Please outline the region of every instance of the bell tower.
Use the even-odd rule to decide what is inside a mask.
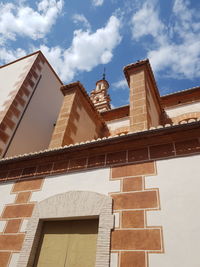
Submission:
[[[106,111],[111,109],[110,104],[110,97],[108,93],[109,84],[106,80],[105,77],[105,68],[104,71],[102,80],[97,81],[96,84],[96,88],[90,92],[90,98],[92,101],[97,110],[100,112]]]

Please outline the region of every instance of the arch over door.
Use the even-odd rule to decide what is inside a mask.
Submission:
[[[18,263],[18,267],[30,267],[34,266],[34,261],[42,230],[43,221],[58,220],[75,220],[91,218],[99,218],[98,230],[95,265],[97,267],[108,267],[110,259],[110,245],[110,233],[113,226],[114,219],[112,213],[112,199],[108,196],[93,192],[85,191],[73,191],[60,194],[56,195],[46,199],[36,204],[33,214],[28,223],[27,232],[21,253],[19,259]]]

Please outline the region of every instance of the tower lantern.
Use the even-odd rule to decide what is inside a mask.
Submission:
[[[106,111],[111,109],[110,104],[110,97],[108,93],[109,84],[105,78],[105,68],[104,71],[102,80],[97,81],[96,84],[96,88],[90,92],[90,97],[94,105],[99,112],[101,112]]]

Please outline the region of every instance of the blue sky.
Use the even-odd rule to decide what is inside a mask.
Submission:
[[[46,0],[30,1],[22,0],[10,1],[0,1],[0,64],[6,63],[37,50],[41,49],[64,83],[68,83],[79,80],[89,92],[94,89],[96,81],[102,78],[103,67],[106,67],[106,77],[110,85],[109,93],[114,107],[128,104],[129,92],[123,73],[123,67],[131,63],[148,57],[152,66],[161,96],[166,94],[200,85],[200,2],[195,0],[112,0],[75,0],[71,1],[57,0]]]

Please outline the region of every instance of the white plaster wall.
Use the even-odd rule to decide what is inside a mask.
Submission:
[[[200,102],[196,102],[198,103],[194,103],[186,105],[178,106],[180,107],[170,108],[165,110],[168,116],[171,117],[175,117],[186,113],[195,112],[200,112]]]
[[[192,157],[179,158],[160,161],[157,162],[157,171],[158,175],[154,177],[146,177],[146,188],[159,188],[160,201],[161,207],[161,211],[151,211],[147,212],[147,224],[150,226],[163,226],[164,242],[164,246],[165,254],[149,254],[149,267],[167,267],[171,266],[176,267],[199,267],[200,265],[199,255],[200,243],[200,191],[199,193],[200,185],[200,156],[190,156]]]
[[[17,267],[17,263],[19,258],[19,253],[13,253],[11,257],[10,264],[9,262],[9,267]]]
[[[5,221],[0,221],[0,233],[3,232],[6,225],[7,221],[3,220]]]
[[[110,267],[118,267],[118,253],[111,253],[110,258]]]
[[[2,214],[4,207],[6,204],[13,203],[15,199],[16,195],[14,194],[10,194],[12,189],[13,183],[9,183],[3,184],[1,182],[0,187],[0,215]]]
[[[43,183],[42,191],[34,192],[32,193],[31,201],[40,201],[45,199],[56,194],[63,193],[69,191],[91,191],[107,195],[111,192],[116,192],[120,191],[120,181],[116,180],[116,181],[109,181],[110,171],[109,167],[103,169],[93,170],[70,174],[66,174],[50,177],[45,178],[44,185]]]
[[[43,66],[41,73],[42,76],[26,111],[14,137],[6,155],[7,157],[15,155],[33,152],[43,150],[48,148],[54,127],[54,123],[56,122],[60,109],[63,100],[63,96],[60,90],[61,83],[60,82],[47,64],[45,63]]]
[[[108,127],[111,131],[115,130],[121,127],[129,126],[130,124],[130,122],[129,117],[125,117],[127,118],[116,119],[116,120],[106,122],[106,123]]]
[[[22,223],[21,224],[19,232],[26,232],[27,225],[28,223],[28,219],[23,219]]]
[[[15,89],[19,89],[23,81],[30,69],[38,54],[36,54],[29,57],[23,59],[13,64],[0,68],[0,111],[4,110],[5,108],[4,103],[10,98],[9,94]],[[16,82],[20,82],[20,84],[16,86]]]

